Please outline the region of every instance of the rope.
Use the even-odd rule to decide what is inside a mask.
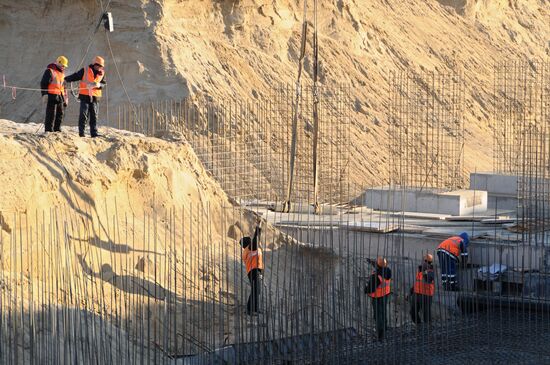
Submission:
[[[106,37],[109,50],[119,79],[124,92],[127,98],[131,108],[134,115],[135,120],[134,123],[138,124],[137,113],[126,88],[124,82],[120,73],[118,65],[112,49],[109,37],[108,32],[106,32]]]
[[[313,149],[313,161],[314,195],[314,213],[319,213],[318,191],[319,189],[319,168],[318,151],[319,129],[319,114],[318,110],[319,98],[317,85],[318,79],[318,41],[317,0],[314,0],[314,26],[313,49],[313,118],[314,126]]]
[[[298,109],[301,91],[301,77],[303,66],[303,60],[305,56],[307,41],[307,0],[304,0],[304,12],[302,30],[301,48],[298,63],[298,74],[296,83],[295,98],[292,113],[293,111],[292,122],[292,138],[290,160],[290,168],[286,196],[286,200],[283,205],[283,212],[290,212],[292,187],[294,176],[294,171],[296,154],[297,142]]]

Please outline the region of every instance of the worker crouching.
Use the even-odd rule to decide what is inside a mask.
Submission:
[[[48,65],[42,77],[41,81],[42,97],[46,105],[45,124],[45,132],[60,132],[64,113],[64,109],[67,105],[67,99],[65,87],[65,77],[64,72],[66,67],[68,67],[68,58],[61,56],[57,58],[56,62]]]
[[[264,269],[263,258],[263,254],[261,248],[259,247],[259,243],[261,232],[261,228],[259,224],[256,228],[255,233],[253,238],[247,237],[243,237],[240,242],[243,248],[242,259],[246,267],[247,274],[251,287],[251,291],[247,303],[246,313],[249,315],[254,315],[259,313],[259,302],[262,277],[262,273]]]
[[[466,265],[468,257],[468,250],[469,238],[468,233],[464,232],[457,236],[451,237],[441,242],[437,249],[437,254],[441,269],[441,280],[443,289],[449,291],[459,291],[458,268],[459,261],[463,266]]]
[[[421,312],[424,323],[431,323],[431,309],[432,301],[435,291],[435,276],[433,266],[433,255],[427,254],[424,258],[423,263],[418,268],[413,286],[411,289],[411,305],[410,312],[413,323],[419,324],[423,322],[420,317]]]
[[[97,56],[90,65],[65,78],[65,82],[73,82],[80,81],[79,86],[79,94],[78,98],[80,102],[79,125],[79,136],[84,137],[86,124],[89,122],[91,138],[99,136],[97,126],[97,122],[99,111],[98,103],[102,95],[102,89],[106,84],[104,70],[105,61],[102,57]]]
[[[373,271],[365,288],[365,294],[372,298],[372,303],[373,313],[376,324],[377,335],[380,340],[384,338],[388,327],[387,318],[387,308],[391,291],[391,271],[387,264],[386,258],[378,257]]]

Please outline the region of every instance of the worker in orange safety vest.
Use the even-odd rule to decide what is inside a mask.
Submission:
[[[450,237],[439,244],[437,251],[438,259],[440,263],[441,271],[442,286],[444,290],[455,291],[459,290],[459,284],[457,272],[459,260],[462,265],[466,264],[468,257],[468,250],[469,238],[468,233],[464,232],[459,235]]]
[[[411,317],[414,323],[418,324],[422,323],[419,312],[421,311],[424,323],[431,323],[431,307],[432,301],[435,291],[435,276],[433,266],[433,255],[429,254],[424,255],[423,263],[418,268],[413,286],[411,289],[411,304],[410,311]]]
[[[99,114],[99,108],[98,103],[102,96],[102,90],[106,84],[104,68],[106,63],[102,57],[97,56],[90,65],[81,69],[75,73],[66,77],[66,82],[74,82],[79,81],[79,93],[78,98],[80,102],[79,127],[79,136],[84,137],[85,129],[86,124],[89,122],[91,137],[98,137],[97,121]]]
[[[264,269],[263,256],[262,250],[259,246],[261,231],[261,223],[257,225],[253,238],[248,237],[243,237],[240,241],[243,250],[242,255],[242,259],[245,265],[251,287],[251,291],[247,303],[247,308],[246,313],[249,315],[257,315],[259,312],[259,302],[261,286],[261,282],[263,278],[262,274]]]
[[[387,314],[387,308],[391,291],[391,271],[387,264],[387,260],[383,257],[378,257],[376,261],[370,260],[368,261],[375,266],[375,267],[365,288],[365,292],[372,300],[373,315],[376,322],[376,327],[378,339],[382,340],[384,337],[388,327]]]
[[[67,105],[67,100],[65,86],[65,70],[68,65],[68,59],[64,56],[59,56],[54,63],[49,64],[46,69],[41,80],[41,91],[43,100],[46,105],[45,126],[45,132],[60,132],[61,125],[63,120],[64,110]]]

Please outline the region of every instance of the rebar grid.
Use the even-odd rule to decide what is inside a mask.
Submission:
[[[236,199],[247,200],[258,199],[283,202],[288,181],[290,151],[292,111],[294,92],[291,86],[279,86],[273,91],[268,100],[248,103],[228,100],[208,101],[201,99],[188,99],[119,107],[117,121],[111,126],[151,136],[173,138],[172,132],[180,132],[191,145],[207,171],[213,175],[228,195]],[[349,147],[351,108],[349,87],[342,86],[330,88],[319,87],[320,110],[319,158],[320,162],[319,181],[319,195],[321,203],[340,203],[350,201],[349,174]],[[297,158],[292,199],[298,202],[313,202],[312,87],[303,87],[300,96]]]
[[[269,199],[274,195],[270,187],[273,173],[270,162],[271,158],[269,127],[267,115],[268,106],[266,102],[248,103],[229,100],[221,100],[216,103],[201,98],[197,99],[188,98],[178,101],[169,101],[120,106],[118,110],[118,119],[111,126],[151,136],[165,138],[184,138],[190,143],[205,169],[213,175],[228,195],[234,198],[245,199]]]
[[[525,147],[525,135],[531,128],[537,128],[544,133],[548,128],[548,103],[550,68],[550,62],[522,60],[506,60],[496,64],[494,68],[494,93],[495,97],[494,104],[494,167],[496,172],[517,174],[522,170],[524,155],[522,151]]]
[[[350,201],[349,175],[351,108],[350,88],[346,86],[318,86],[319,110],[319,195],[321,203],[343,203]],[[273,162],[277,166],[276,171],[280,171],[280,177],[272,181],[274,188],[277,192],[277,200],[284,200],[289,177],[292,134],[292,108],[295,95],[295,86],[289,85],[280,85],[273,90],[270,98],[271,102],[270,117],[272,132],[277,140],[273,147]],[[301,87],[299,94],[298,108],[297,149],[291,200],[299,202],[313,202],[313,89],[311,85]]]
[[[514,60],[516,61],[504,61],[495,65],[495,114],[494,137],[494,167],[497,172],[518,176],[517,192],[518,196],[518,215],[520,219],[517,229],[523,234],[523,244],[548,246],[550,221],[550,62]],[[549,259],[544,257],[545,263]]]
[[[393,184],[409,188],[430,188],[452,190],[463,187],[465,180],[463,167],[464,129],[463,113],[464,109],[464,87],[463,76],[458,73],[440,73],[425,71],[419,73],[407,71],[396,71],[389,74],[389,145],[390,179]]]
[[[197,206],[136,216],[120,212],[114,207],[114,214],[80,216],[68,207],[32,214],[16,214],[5,219],[1,238],[2,270],[0,274],[0,362],[19,364],[87,363],[280,364],[291,362],[330,364],[358,364],[368,362],[386,364],[422,361],[430,363],[453,362],[489,355],[495,362],[511,359],[520,363],[544,363],[550,359],[550,350],[544,345],[550,338],[550,273],[539,266],[540,248],[502,245],[494,234],[494,244],[476,245],[472,252],[479,257],[477,266],[500,262],[509,265],[508,284],[497,286],[491,279],[479,277],[476,266],[460,270],[461,291],[444,292],[439,282],[439,267],[436,262],[436,290],[432,309],[433,323],[415,326],[410,319],[410,289],[424,253],[433,251],[443,236],[416,237],[399,232],[384,234],[371,230],[394,224],[396,216],[371,213],[344,214],[293,221],[293,215],[264,211],[264,218],[275,223],[284,233],[267,227],[261,239],[265,260],[260,316],[249,318],[244,312],[250,287],[240,257],[239,238],[252,233],[255,217],[238,207],[228,207],[218,210]],[[389,333],[384,341],[375,340],[371,301],[362,291],[373,268],[367,260],[380,255],[387,257],[393,276],[388,315]],[[429,241],[431,249],[423,249]]]

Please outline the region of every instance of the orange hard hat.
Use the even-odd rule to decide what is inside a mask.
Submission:
[[[433,261],[433,255],[431,254],[427,254],[424,256],[424,260],[429,263],[432,263]]]
[[[104,67],[105,63],[104,59],[102,57],[98,56],[96,56],[93,61],[93,64],[97,64],[101,66],[102,67]]]
[[[387,262],[385,258],[380,256],[377,259],[377,266],[383,268],[387,267]]]

